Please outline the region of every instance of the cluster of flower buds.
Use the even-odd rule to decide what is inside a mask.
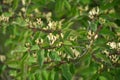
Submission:
[[[73,48],[71,48],[72,51],[76,59],[80,54],[81,53],[77,50]]]
[[[107,21],[105,19],[100,17],[99,20],[100,23],[103,24]]]
[[[50,29],[54,30],[59,29],[61,29],[62,23],[61,21],[49,21],[48,24],[47,28]]]
[[[25,47],[30,48],[31,46],[31,45],[28,41],[25,45]]]
[[[120,54],[119,52],[120,48],[120,43],[112,42],[108,42],[107,45],[111,47],[109,48],[117,51],[112,53],[106,50],[103,52],[105,53],[107,57],[109,57],[110,60],[114,63],[118,63],[118,62],[120,59],[119,53]]]
[[[44,17],[48,20],[46,21],[51,21],[52,13],[50,12],[46,13],[43,13],[43,17]]]
[[[47,37],[49,39],[50,43],[50,45],[53,45],[56,40],[59,39],[59,35],[58,34],[54,35],[51,33],[49,33]]]
[[[111,49],[120,49],[120,43],[112,42],[108,42],[107,45],[111,47]]]
[[[37,18],[35,21],[31,21],[28,19],[25,20],[31,29],[32,28],[39,28],[45,30],[55,30],[53,31],[57,30],[60,30],[62,26],[62,22],[65,20],[55,21],[54,22],[51,18],[52,14],[50,11],[49,13],[45,13],[47,14],[43,13],[43,17],[47,20],[47,25],[46,22],[43,26],[43,22],[41,18]]]
[[[91,19],[95,19],[99,14],[99,7],[97,7],[93,8],[93,9],[89,11],[89,18]]]
[[[114,54],[115,55],[109,55],[110,60],[114,63],[117,63],[120,57],[118,55]]]
[[[0,61],[3,62],[7,59],[6,58],[4,55],[0,55]]]
[[[88,34],[87,37],[89,40],[92,40],[93,37],[94,37],[94,39],[97,39],[98,35],[95,35],[95,32],[92,32],[91,30],[90,31],[88,31]],[[95,35],[95,36],[94,36]]]
[[[3,15],[1,15],[0,18],[0,22],[9,22],[9,17],[7,17]]]
[[[25,20],[31,29],[32,28],[41,28],[43,25],[43,20],[42,22],[41,18],[37,18],[36,21],[33,22],[28,19]]]
[[[86,12],[89,8],[88,4],[87,6],[82,7],[84,6],[79,6],[78,8],[80,12],[80,15],[83,15],[85,11]]]
[[[43,39],[38,39],[38,37],[35,41],[35,43],[39,45],[43,43]]]

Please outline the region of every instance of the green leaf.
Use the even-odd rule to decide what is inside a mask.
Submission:
[[[57,70],[55,73],[54,80],[59,80],[59,72]]]
[[[28,52],[24,53],[21,59],[20,64],[23,65],[24,65],[25,62],[29,62],[25,60],[29,59],[28,58],[29,54],[27,53]]]
[[[72,57],[74,57],[74,55],[72,51],[69,46],[64,46],[64,50],[66,53],[67,54],[71,56]]]
[[[13,24],[19,25],[21,27],[26,27],[28,25],[27,22],[24,21],[24,19],[19,17],[19,18],[16,19],[16,21],[13,21]]]
[[[14,14],[11,12],[7,12],[3,13],[5,15],[3,16],[10,17]]]
[[[31,49],[32,50],[39,50],[39,46],[37,45],[33,45]]]
[[[52,51],[51,51],[50,55],[49,53],[50,58],[56,61],[61,61],[61,59],[57,53],[58,52]]]
[[[49,73],[45,70],[43,70],[42,73],[42,80],[48,80],[48,75]]]
[[[67,39],[71,32],[70,30],[66,30],[66,32],[64,34],[64,40]]]
[[[73,44],[69,41],[64,41],[63,44],[66,45],[71,45]]]
[[[18,69],[20,68],[20,64],[19,66],[18,61],[9,61],[7,62],[6,62],[8,66],[8,67]]]
[[[108,22],[103,25],[108,26],[114,28],[118,28],[117,24],[113,22]]]
[[[109,31],[111,30],[109,29],[105,27],[106,28],[104,28],[98,33],[104,36],[109,36],[113,37],[115,35],[113,31]]]
[[[84,4],[89,4],[91,0],[82,0],[80,1]]]
[[[70,66],[70,71],[73,75],[75,72],[75,66],[76,65],[72,64]]]
[[[38,62],[41,68],[43,66],[44,60],[44,56],[45,52],[43,48],[42,50],[38,50],[37,54],[38,56]]]
[[[11,54],[16,53],[16,52],[19,53],[23,53],[27,51],[28,49],[25,47],[21,47],[19,48],[12,51],[11,50]]]
[[[61,66],[62,74],[65,78],[67,80],[71,80],[72,79],[72,75],[70,71],[69,66],[68,64],[64,64]]]
[[[60,17],[64,15],[65,14],[60,12],[65,10],[65,8],[64,1],[60,0],[57,0],[55,6],[55,10],[56,16],[60,18]]]
[[[36,59],[32,56],[30,56],[28,61],[29,63],[29,64],[37,62],[36,61]]]
[[[102,76],[101,77],[100,75],[99,80],[108,80],[106,77]]]
[[[97,23],[91,23],[90,28],[94,31],[98,30],[97,29]]]
[[[54,77],[55,73],[52,69],[52,72],[51,70],[48,76],[48,79],[50,80],[54,80]]]
[[[71,6],[69,2],[66,0],[64,1],[66,2],[64,2],[67,9],[70,10],[71,10]]]
[[[13,0],[13,6],[12,4],[13,10],[16,10],[18,6],[19,2],[19,0]]]

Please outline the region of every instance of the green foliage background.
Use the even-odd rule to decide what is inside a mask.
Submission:
[[[119,73],[120,75],[120,4],[119,6],[120,0],[0,0],[0,80],[119,80],[120,78]]]

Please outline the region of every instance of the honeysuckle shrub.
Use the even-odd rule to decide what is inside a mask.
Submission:
[[[3,80],[79,80],[119,80],[120,76],[119,77],[120,71],[120,12],[120,0],[1,0],[0,3],[0,79]]]

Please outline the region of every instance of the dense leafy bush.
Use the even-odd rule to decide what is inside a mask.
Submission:
[[[0,80],[119,80],[120,76],[119,77],[120,71],[120,15],[120,0],[1,0],[0,3]]]

